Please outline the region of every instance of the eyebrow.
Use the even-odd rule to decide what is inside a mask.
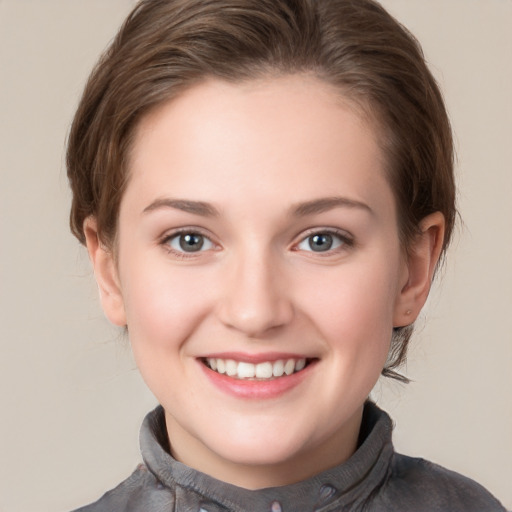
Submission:
[[[164,198],[159,198],[154,201],[143,210],[143,214],[156,210],[166,208],[171,208],[180,210],[189,213],[201,216],[210,217],[214,217],[219,216],[219,212],[215,207],[208,203],[201,201],[195,201],[182,199]]]
[[[324,212],[336,208],[340,207],[355,208],[365,210],[373,215],[373,211],[366,203],[348,198],[335,196],[331,197],[321,198],[297,204],[292,209],[292,214],[300,217]]]
[[[321,213],[338,207],[357,208],[365,210],[373,215],[373,211],[368,205],[363,202],[343,197],[331,197],[321,198],[297,204],[291,208],[292,215],[301,217]],[[159,198],[154,201],[143,210],[143,213],[148,213],[152,211],[164,208],[171,208],[176,209],[193,214],[206,217],[215,217],[219,216],[219,211],[212,205],[206,202],[181,199],[165,198]]]

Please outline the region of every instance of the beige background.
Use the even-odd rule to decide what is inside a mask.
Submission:
[[[133,3],[128,0],[0,0],[0,254],[0,512],[65,511],[93,500],[129,474],[139,460],[137,434],[142,417],[156,403],[138,376],[125,341],[102,317],[86,255],[67,231],[69,197],[63,163],[64,142],[77,99],[88,71]],[[397,425],[395,440],[398,450],[433,460],[478,480],[512,509],[512,169],[512,2],[508,0],[385,0],[383,4],[418,36],[444,90],[456,134],[459,159],[459,204],[464,221],[451,252],[442,282],[430,298],[426,322],[421,321],[406,371],[415,382],[408,386],[382,382],[373,395],[391,413]]]

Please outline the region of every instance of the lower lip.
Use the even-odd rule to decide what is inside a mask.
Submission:
[[[238,398],[249,399],[267,399],[276,398],[282,395],[296,387],[306,378],[316,364],[316,360],[309,363],[303,370],[288,376],[284,376],[268,380],[249,380],[232,378],[224,374],[220,374],[212,370],[199,360],[200,366],[207,377],[215,386],[223,392]]]

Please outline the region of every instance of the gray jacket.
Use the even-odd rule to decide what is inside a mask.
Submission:
[[[159,407],[147,415],[142,426],[140,439],[143,462],[130,477],[95,503],[74,512],[312,512],[332,512],[336,511],[361,512],[504,512],[505,510],[498,501],[476,482],[422,459],[408,457],[394,452],[391,438],[392,423],[388,415],[369,401],[365,407],[359,447],[356,452],[347,462],[303,482],[286,486],[251,491],[222,482],[190,468],[173,459],[169,453],[163,409]]]

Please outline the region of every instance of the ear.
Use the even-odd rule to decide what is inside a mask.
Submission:
[[[126,318],[121,288],[116,264],[112,250],[105,247],[99,239],[97,228],[97,223],[95,217],[88,217],[84,222],[84,231],[88,253],[93,266],[94,274],[98,285],[102,307],[105,314],[112,323],[119,326],[126,326]]]
[[[404,267],[404,273],[399,294],[396,302],[393,322],[394,327],[409,325],[415,321],[427,299],[436,266],[440,256],[444,240],[445,220],[442,212],[434,212],[423,219],[420,224],[420,233],[414,241],[409,249]]]

